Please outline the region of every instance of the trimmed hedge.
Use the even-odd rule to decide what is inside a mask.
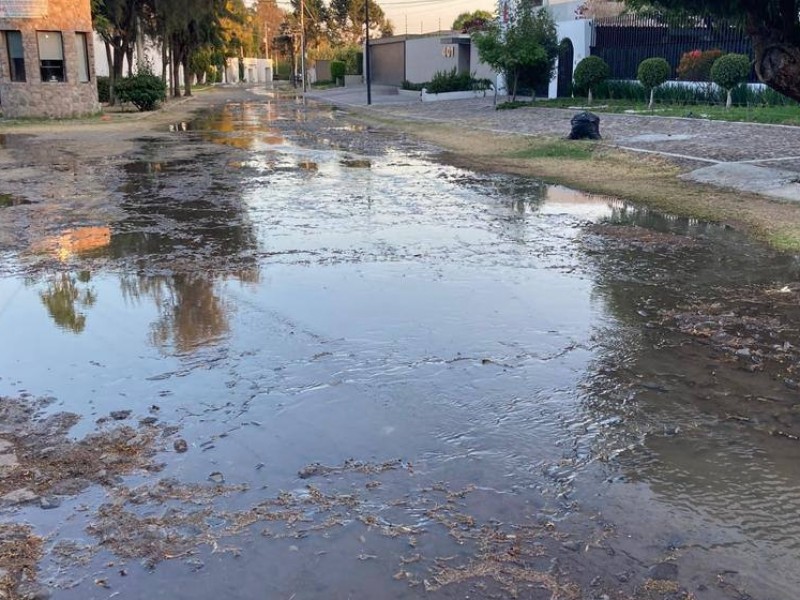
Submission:
[[[331,77],[335,82],[339,82],[339,80],[343,80],[345,76],[346,72],[346,66],[344,62],[338,61],[331,61],[330,65]]]

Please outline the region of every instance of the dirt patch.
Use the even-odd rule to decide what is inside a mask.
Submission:
[[[400,468],[404,468],[412,469],[411,465],[406,463],[399,459],[382,463],[361,462],[353,459],[348,459],[342,466],[327,466],[320,463],[314,463],[305,467],[298,472],[298,476],[302,479],[308,479],[313,477],[352,472],[364,474],[378,474],[383,472]]]
[[[25,591],[35,585],[37,566],[43,554],[43,539],[35,535],[30,526],[17,524],[0,524],[0,597],[9,600],[14,600],[31,596]]]
[[[746,397],[747,402],[743,405],[732,406],[726,418],[753,425],[772,434],[800,440],[800,405],[795,392],[800,389],[800,318],[800,284],[795,283],[779,288],[747,288],[736,290],[726,290],[716,295],[715,301],[699,301],[660,312],[660,320],[657,325],[691,338],[693,343],[708,347],[723,363],[742,371],[767,375],[783,393],[765,389],[759,394]]]
[[[602,238],[608,243],[612,243],[619,246],[632,247],[645,251],[656,252],[673,251],[681,249],[697,247],[700,243],[697,239],[672,233],[662,232],[638,226],[617,225],[609,224],[596,224],[590,226],[585,230],[587,234],[594,235]]]
[[[48,401],[29,401],[3,397],[0,402],[0,500],[3,504],[14,505],[41,502],[43,508],[50,508],[54,501],[49,497],[76,494],[93,484],[114,485],[120,477],[138,470],[158,471],[161,467],[152,460],[159,448],[161,428],[155,425],[134,427],[121,425],[90,434],[78,441],[69,438],[68,432],[80,420],[77,414],[63,412],[45,416],[41,413]]]
[[[798,387],[795,381],[800,375],[800,328],[797,324],[800,317],[800,284],[792,284],[779,289],[746,289],[719,294],[718,300],[687,305],[671,310],[662,311],[662,325],[690,336],[728,355],[730,359],[749,371],[769,371],[785,378],[789,388]]]

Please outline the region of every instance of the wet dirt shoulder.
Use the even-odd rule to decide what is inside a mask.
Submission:
[[[688,168],[684,161],[673,161],[663,157],[629,152],[601,143],[572,142],[547,134],[539,136],[499,133],[473,126],[466,127],[451,123],[397,118],[393,115],[349,106],[348,111],[355,119],[375,126],[406,133],[439,147],[444,151],[442,159],[448,163],[482,171],[528,176],[590,192],[613,196],[676,215],[727,224],[746,232],[780,250],[793,251],[800,249],[800,205],[768,199],[760,195],[729,190],[682,180],[679,176]]]

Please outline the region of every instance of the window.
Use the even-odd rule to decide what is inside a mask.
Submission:
[[[49,32],[37,32],[41,73],[42,82],[61,82],[65,81],[65,76],[62,37],[60,32],[47,31]]]
[[[9,59],[9,69],[11,81],[20,82],[26,81],[26,77],[24,55],[24,51],[22,41],[22,36],[20,31],[6,31],[5,34]]]
[[[90,74],[89,65],[87,35],[86,33],[78,32],[76,35],[76,47],[78,62],[78,81],[84,83],[90,81]]]

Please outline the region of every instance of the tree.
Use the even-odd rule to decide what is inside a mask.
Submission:
[[[668,62],[663,58],[650,58],[642,61],[639,65],[637,75],[640,82],[645,88],[650,91],[649,109],[653,110],[654,102],[654,93],[655,89],[667,81],[670,75],[671,68]]]
[[[598,20],[607,19],[617,17],[625,12],[625,3],[621,0],[586,0],[576,11],[576,15],[582,18]]]
[[[330,15],[328,8],[322,0],[291,0],[291,5],[293,9],[291,18],[293,27],[300,32],[301,14],[301,5],[305,10],[302,19],[305,31],[305,41],[307,46],[319,46],[323,41],[327,39],[330,29],[329,25]]]
[[[494,15],[486,10],[477,9],[471,12],[463,12],[457,16],[452,25],[452,30],[467,33],[479,30],[484,29],[488,23],[494,19]]]
[[[252,22],[256,30],[260,43],[260,48],[264,56],[271,54],[270,49],[273,45],[273,40],[278,34],[281,28],[282,23],[286,20],[286,12],[278,7],[276,0],[258,0],[253,8],[253,15]],[[266,41],[266,45],[263,44],[262,41]]]
[[[117,81],[122,77],[124,60],[131,55],[138,31],[138,26],[143,4],[135,0],[92,0],[91,4],[93,24],[95,30],[104,42],[109,70],[109,90],[110,102],[114,104],[116,97],[115,90]]]
[[[330,15],[331,37],[334,42],[339,45],[360,44],[364,41],[365,0],[330,0]],[[369,18],[370,38],[393,35],[391,22],[387,19],[383,10],[374,0],[369,0]]]
[[[232,0],[146,0],[148,4],[148,18],[151,30],[169,50],[172,67],[172,78],[171,87],[175,96],[180,96],[180,85],[176,78],[180,68],[183,68],[184,82],[184,95],[191,96],[192,79],[193,75],[191,65],[194,54],[209,46],[219,48],[225,44],[222,35],[222,19],[236,19],[236,2]]]
[[[593,98],[593,91],[599,85],[608,79],[610,75],[610,69],[607,63],[601,58],[597,56],[588,56],[580,61],[576,67],[574,73],[574,82],[576,87],[580,90],[586,90],[588,93],[588,104],[591,105]]]
[[[755,69],[759,78],[770,87],[800,102],[800,0],[626,0],[629,5],[635,8],[639,8],[649,5],[668,10],[682,10],[701,16],[715,16],[738,19],[743,25],[752,42],[755,56]]]
[[[711,75],[712,81],[727,91],[726,109],[730,109],[732,105],[732,90],[739,85],[747,80],[750,73],[751,64],[749,58],[745,55],[732,53],[719,57],[712,66],[711,71]]]
[[[473,37],[478,49],[481,60],[504,75],[512,101],[516,99],[518,85],[522,79],[533,88],[549,82],[552,78],[558,53],[558,40],[555,23],[547,10],[535,10],[530,0],[516,0],[514,10],[505,31],[498,22],[493,22],[485,31],[473,33]]]

